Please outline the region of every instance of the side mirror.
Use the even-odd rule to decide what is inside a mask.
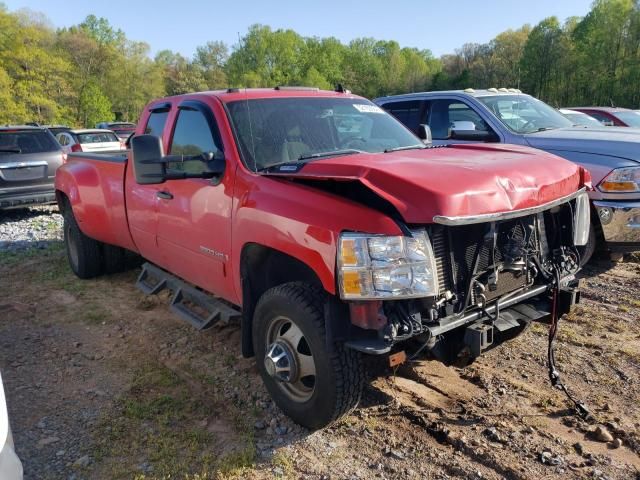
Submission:
[[[191,178],[200,178],[211,179],[214,185],[220,184],[225,168],[226,162],[222,151],[204,153],[196,155],[164,155],[160,137],[145,134],[131,137],[130,142],[133,159],[136,182],[142,185],[163,183],[167,180],[175,180]],[[206,164],[206,169],[193,172],[167,169],[167,164],[171,162],[177,163],[182,162],[193,162],[194,160]]]
[[[432,143],[432,134],[429,126],[425,124],[420,124],[418,127],[418,136],[423,142],[423,143],[428,145]]]
[[[225,170],[226,162],[224,154],[220,149],[214,153],[212,152],[206,152],[201,155],[201,159],[206,165],[206,171],[203,173],[202,178],[211,178],[213,184],[215,185],[219,184],[222,179],[223,174]]]
[[[161,140],[160,138],[152,135],[140,135],[130,138],[131,151],[133,159],[135,177],[137,183],[143,185],[164,183],[166,179],[166,165]]]
[[[500,141],[495,133],[491,131],[475,130],[462,130],[452,129],[450,132],[449,139],[456,140],[468,141],[483,142],[495,142]]]

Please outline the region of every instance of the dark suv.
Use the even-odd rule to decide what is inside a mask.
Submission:
[[[56,170],[63,162],[63,156],[61,148],[53,135],[46,128],[26,126],[6,126],[0,128],[0,209],[30,204],[55,202],[54,187],[54,181]]]

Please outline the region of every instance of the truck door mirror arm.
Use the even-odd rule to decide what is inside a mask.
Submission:
[[[223,152],[219,150],[215,152],[205,152],[201,154],[188,156],[182,155],[164,155],[160,138],[152,135],[139,135],[131,138],[131,150],[135,172],[136,182],[140,184],[161,184],[168,180],[174,180],[192,178],[200,178],[211,179],[214,185],[219,184],[224,173],[226,162]],[[183,162],[185,161],[199,161],[205,163],[206,169],[201,172],[190,172],[167,170],[167,164],[171,162]]]
[[[424,144],[429,145],[432,143],[432,135],[431,130],[429,126],[425,124],[420,124],[418,127],[418,137],[422,140]]]

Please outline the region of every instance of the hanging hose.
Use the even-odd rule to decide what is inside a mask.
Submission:
[[[560,375],[556,367],[555,360],[554,343],[557,334],[559,321],[558,312],[558,296],[560,284],[560,268],[554,264],[555,284],[553,288],[552,299],[552,304],[551,321],[549,330],[548,349],[548,362],[549,376],[552,386],[564,392],[568,399],[572,402],[579,417],[585,420],[591,416],[590,412],[583,403],[573,397],[560,379]]]

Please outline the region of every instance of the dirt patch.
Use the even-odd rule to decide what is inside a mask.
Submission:
[[[68,270],[60,243],[45,249],[0,255],[0,287],[5,294],[0,304],[0,361],[18,453],[24,462],[26,479],[293,478],[297,479],[442,478],[600,478],[621,479],[640,478],[640,263],[595,264],[585,273],[583,304],[561,322],[557,356],[564,383],[591,408],[598,422],[623,443],[619,448],[593,439],[594,422],[585,422],[572,415],[563,393],[549,387],[546,368],[546,325],[534,325],[513,341],[491,351],[464,370],[425,360],[391,371],[372,362],[373,377],[359,409],[338,424],[318,432],[308,432],[289,421],[271,402],[251,361],[240,357],[239,327],[231,325],[199,333],[170,313],[167,296],[147,297],[134,289],[135,271],[88,281],[76,280]]]

